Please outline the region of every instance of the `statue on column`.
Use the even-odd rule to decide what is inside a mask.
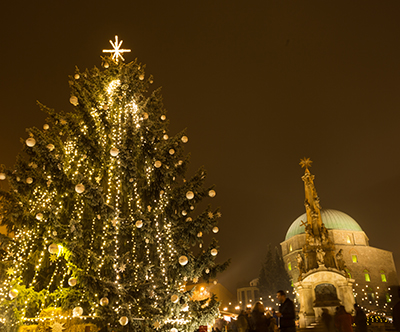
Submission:
[[[325,252],[320,248],[316,250],[316,256],[318,265],[325,265],[324,259],[325,255]]]
[[[299,279],[300,277],[304,272],[305,274],[305,266],[303,258],[301,254],[299,253],[298,253],[296,258],[297,260],[297,265],[299,272]]]
[[[343,251],[341,248],[336,255],[336,259],[338,270],[343,271],[344,271],[346,267],[343,257]]]

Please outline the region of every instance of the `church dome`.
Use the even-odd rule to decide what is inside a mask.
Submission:
[[[351,217],[343,212],[331,209],[321,209],[321,215],[322,221],[327,229],[333,229],[355,231],[363,231],[359,224]],[[301,221],[307,222],[307,217],[305,212],[295,220],[289,228],[285,237],[285,241],[292,237],[296,235],[305,233],[305,228],[301,225]]]

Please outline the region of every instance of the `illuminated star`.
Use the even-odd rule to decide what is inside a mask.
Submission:
[[[129,49],[120,49],[121,46],[123,41],[121,39],[120,43],[118,40],[118,36],[115,36],[115,43],[113,43],[110,39],[110,44],[112,45],[113,49],[114,50],[103,50],[104,53],[115,53],[112,55],[112,59],[116,62],[118,62],[119,58],[120,57],[123,61],[125,60],[122,55],[122,53],[127,52],[131,52],[131,50]]]
[[[64,323],[55,322],[51,327],[52,328],[52,332],[62,332],[62,330],[66,329],[63,327]]]
[[[126,265],[125,264],[121,264],[119,268],[120,272],[124,272],[126,268]]]
[[[300,164],[302,168],[304,168],[309,169],[307,168],[311,167],[312,161],[311,162],[310,158],[304,158],[302,159],[301,159],[300,163],[298,164]]]
[[[156,329],[160,328],[161,325],[160,322],[157,321],[153,323],[154,328]]]
[[[53,262],[57,261],[58,258],[56,254],[52,254],[51,256],[50,254],[50,260]]]
[[[11,266],[8,270],[7,268],[7,274],[10,275],[14,274],[14,270]]]

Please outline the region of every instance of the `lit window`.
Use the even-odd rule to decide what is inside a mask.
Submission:
[[[291,286],[294,287],[293,280],[291,280]]]
[[[346,268],[345,270],[347,274],[350,279],[352,278],[350,271]]]
[[[347,235],[347,243],[349,243],[350,245],[351,241],[351,240],[349,235]]]
[[[389,303],[391,302],[391,298],[389,293],[386,293],[386,302]]]
[[[291,266],[291,262],[288,262],[288,270],[291,271],[292,267]]]
[[[371,280],[370,279],[370,275],[368,271],[366,270],[364,270],[365,280],[365,281],[370,282]]]
[[[380,271],[381,277],[382,282],[387,282],[386,276],[384,271],[382,270]]]
[[[350,255],[352,256],[352,259],[353,263],[357,263],[358,262],[357,255],[355,254]]]
[[[293,251],[292,246],[290,243],[289,250],[292,251],[292,249]]]

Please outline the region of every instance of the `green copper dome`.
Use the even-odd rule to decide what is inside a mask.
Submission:
[[[357,222],[351,217],[343,212],[331,209],[321,209],[321,215],[322,221],[327,229],[334,229],[356,231],[363,231]],[[302,221],[307,222],[306,212],[294,221],[288,230],[286,235],[285,240],[287,240],[292,237],[299,234],[305,233],[305,230],[303,226],[300,226]]]

